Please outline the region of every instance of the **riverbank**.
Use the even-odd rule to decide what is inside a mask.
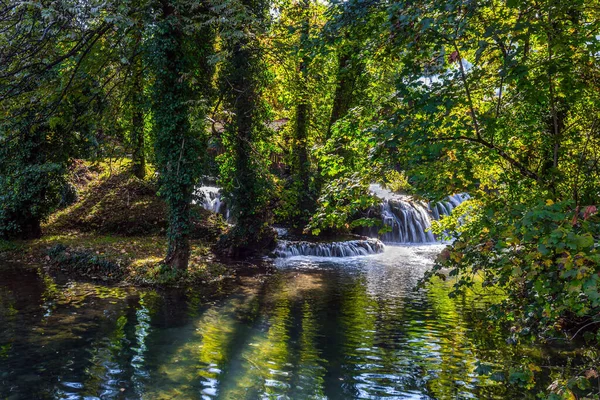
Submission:
[[[162,236],[137,236],[129,237],[72,232],[64,235],[51,235],[28,241],[4,242],[0,247],[0,257],[9,262],[40,266],[52,273],[65,274],[74,279],[92,280],[106,283],[142,286],[174,286],[202,284],[231,277],[234,269],[215,260],[207,243],[200,240],[192,240],[191,245],[192,253],[187,271],[176,271],[167,269],[161,265],[166,249],[166,238]]]
[[[93,164],[81,161],[75,162],[69,176],[69,185],[63,207],[52,214],[42,226],[43,235],[40,239],[11,241],[0,241],[0,259],[21,264],[41,266],[50,273],[66,275],[74,280],[91,280],[110,284],[144,286],[185,286],[205,284],[231,278],[238,273],[262,273],[266,272],[265,266],[220,261],[213,253],[211,247],[221,234],[225,233],[228,227],[221,217],[198,206],[192,208],[193,223],[191,235],[191,255],[188,270],[173,270],[161,264],[167,249],[166,231],[167,227],[165,203],[157,196],[157,184],[152,178],[141,180],[134,177],[130,172],[130,161],[125,159],[114,163],[103,162]]]

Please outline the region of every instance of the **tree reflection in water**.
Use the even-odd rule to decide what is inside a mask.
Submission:
[[[440,247],[389,247],[385,254],[349,259],[289,259],[279,266],[279,272],[263,281],[255,278],[213,292],[197,289],[179,292],[109,288],[90,284],[60,283],[32,269],[7,266],[0,268],[0,398],[78,398],[82,397],[167,399],[186,398],[256,399],[262,398],[322,399],[373,398],[534,398],[535,391],[525,393],[475,373],[479,361],[500,368],[522,362],[547,365],[565,365],[567,353],[556,354],[542,347],[509,346],[503,334],[485,323],[482,314],[489,303],[499,300],[497,294],[476,295],[471,293],[459,298],[448,298],[449,283],[438,280],[424,290],[413,289]],[[549,384],[540,373],[538,387]]]

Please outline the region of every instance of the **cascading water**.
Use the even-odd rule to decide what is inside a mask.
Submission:
[[[356,240],[337,242],[319,243],[300,241],[279,241],[278,246],[274,252],[277,257],[284,258],[296,256],[336,257],[346,257],[361,256],[380,253],[384,251],[385,246],[380,240],[374,239],[367,239],[365,240]]]
[[[401,198],[385,200],[382,205],[382,215],[383,223],[391,228],[391,231],[383,235],[384,242],[409,243],[426,243],[436,241],[433,233],[429,231],[431,224],[431,218],[425,205],[420,203]]]
[[[381,236],[381,240],[385,243],[434,243],[438,240],[430,230],[432,220],[439,220],[442,216],[451,214],[452,210],[470,197],[468,194],[457,194],[447,197],[444,201],[430,204],[416,200],[409,196],[396,194],[376,184],[372,184],[369,189],[376,196],[382,199],[379,215],[383,224],[390,230]],[[325,243],[300,242],[280,240],[275,253],[278,257],[305,256],[330,257],[348,257],[372,254],[383,252],[384,247],[383,243],[375,239]],[[196,189],[196,203],[208,210],[222,215],[226,220],[230,221],[230,211],[220,194],[220,188],[213,186],[201,186]],[[378,238],[381,225],[362,229],[359,234],[373,238]]]
[[[200,205],[204,208],[208,210],[222,215],[226,220],[230,220],[230,212],[228,207],[226,203],[222,200],[220,192],[220,188],[215,186],[202,186],[197,188],[195,194],[196,200],[195,202]]]
[[[284,258],[295,256],[338,257],[349,257],[381,253],[384,249],[383,243],[376,239],[367,239],[365,240],[355,240],[339,242],[321,243],[316,243],[301,241],[295,241],[279,240],[278,246],[274,252],[277,257]],[[222,199],[220,193],[220,188],[215,186],[201,186],[196,189],[195,196],[195,203],[210,211],[221,214],[226,220],[230,221],[230,213],[226,204]],[[285,237],[287,234],[287,230],[280,228],[274,228],[280,237]]]
[[[462,203],[471,197],[466,193],[461,193],[446,197],[444,201],[432,204],[430,204],[430,209],[434,220],[439,220],[442,216],[451,214],[452,210]]]
[[[450,214],[454,208],[470,197],[466,194],[457,194],[449,197],[443,201],[433,204],[428,204],[415,200],[411,196],[397,194],[383,188],[379,185],[373,183],[369,189],[376,196],[382,199],[380,214],[382,223],[389,228],[389,231],[382,235],[381,239],[386,243],[432,243],[437,241],[436,237],[430,230],[432,220],[438,220],[441,216]],[[370,237],[378,237],[381,227],[376,227],[363,228],[360,233]]]

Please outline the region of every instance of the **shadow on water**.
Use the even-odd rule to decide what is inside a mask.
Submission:
[[[423,247],[389,247],[383,254],[345,259],[294,258],[278,261],[278,272],[264,279],[243,278],[243,282],[208,292],[199,289],[175,292],[114,288],[82,283],[59,283],[37,270],[14,265],[0,266],[0,398],[17,399],[71,398],[226,399],[287,398],[297,399],[400,398],[428,399],[485,398],[534,398],[535,390],[525,394],[474,372],[479,361],[502,367],[526,358],[545,365],[565,360],[547,349],[508,346],[502,334],[482,323],[482,313],[494,296],[467,296],[450,300],[448,283],[439,281],[425,290],[413,290],[440,247]],[[541,380],[539,387],[549,384]]]

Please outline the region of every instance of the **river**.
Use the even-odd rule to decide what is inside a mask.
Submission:
[[[277,272],[268,276],[243,278],[216,288],[173,291],[111,287],[52,278],[35,268],[0,264],[0,398],[5,399],[320,399],[471,399],[532,399],[551,382],[547,372],[541,371],[529,391],[475,372],[480,362],[499,370],[515,365],[553,366],[559,370],[568,363],[570,352],[565,349],[507,344],[506,333],[490,327],[483,316],[489,303],[497,300],[498,294],[480,293],[449,299],[449,282],[437,281],[425,289],[413,290],[441,248],[438,244],[425,246],[388,246],[384,253],[362,257],[336,258],[295,257],[276,261]]]

